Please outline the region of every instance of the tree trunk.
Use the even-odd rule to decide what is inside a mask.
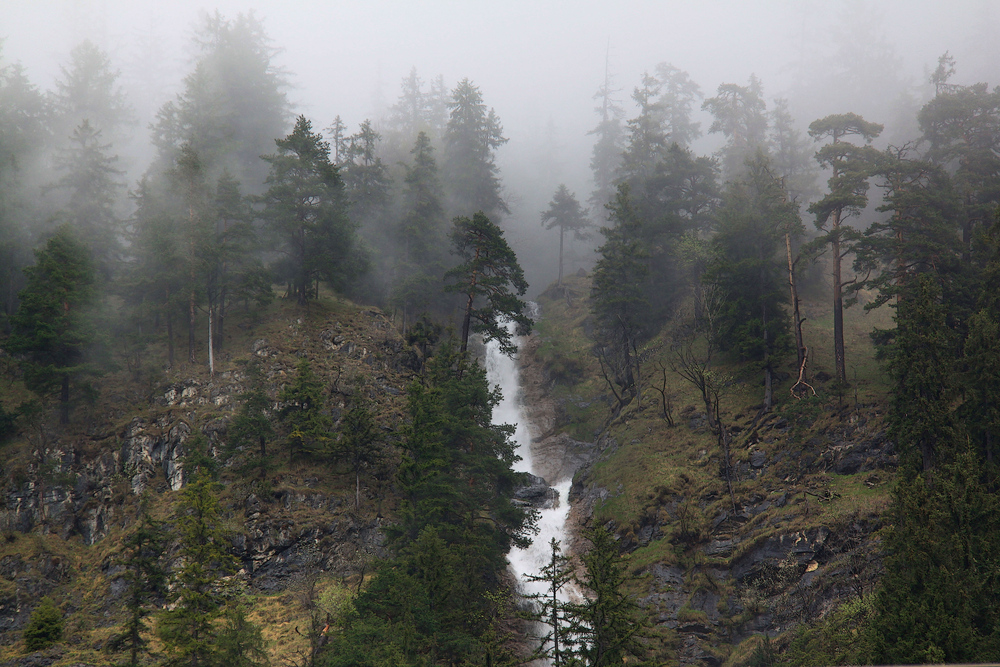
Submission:
[[[166,291],[166,295],[165,316],[167,332],[168,354],[168,359],[167,364],[168,368],[172,368],[175,362],[173,329],[172,322],[172,315],[170,311],[170,293],[169,288]]]
[[[189,294],[189,311],[188,332],[189,364],[196,364],[195,353],[195,342],[196,336],[195,332],[196,324],[196,304],[195,300],[196,296],[193,287]]]
[[[209,307],[208,326],[208,356],[210,373],[210,377],[214,377],[214,354],[213,350],[214,346],[213,333],[214,308],[210,305]]]
[[[564,229],[562,225],[560,225],[560,234],[559,238],[560,242],[559,249],[559,255],[558,276],[557,285],[562,287],[563,275],[563,258],[564,236]]]
[[[794,264],[792,258],[790,240],[790,234],[786,233],[785,236],[788,267],[788,278],[793,309],[793,328],[796,342],[797,358],[797,366],[801,369],[806,354],[802,331],[802,319],[800,318],[799,303],[795,281],[794,272]]]
[[[836,209],[833,215],[833,232],[831,241],[832,247],[833,271],[833,312],[834,334],[834,352],[836,377],[843,385],[847,385],[844,339],[842,283],[842,262],[840,241],[841,219],[841,209]]]
[[[63,373],[61,380],[60,403],[60,424],[69,424],[69,373]]]

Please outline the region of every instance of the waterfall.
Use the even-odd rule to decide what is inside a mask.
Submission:
[[[535,468],[531,445],[530,429],[522,407],[520,376],[517,361],[501,354],[495,341],[486,345],[485,365],[490,386],[499,385],[503,395],[502,401],[495,408],[493,414],[494,423],[515,425],[515,432],[513,437],[521,460],[515,466],[515,470],[540,476]],[[553,484],[558,493],[558,502],[550,509],[540,510],[538,526],[540,531],[533,539],[532,545],[526,549],[513,549],[508,556],[512,572],[516,575],[522,592],[528,594],[546,591],[546,582],[528,582],[524,576],[538,574],[542,566],[548,564],[551,558],[550,542],[553,537],[561,543],[564,554],[568,549],[567,519],[569,511],[568,495],[572,479],[568,478],[563,480],[545,480],[549,484]]]

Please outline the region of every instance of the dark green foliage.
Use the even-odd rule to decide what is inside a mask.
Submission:
[[[396,270],[399,275],[392,297],[393,303],[403,308],[405,321],[409,316],[429,309],[443,312],[446,308],[441,282],[446,269],[447,255],[446,222],[444,210],[444,197],[430,136],[421,130],[411,151],[412,164],[406,167],[403,197],[403,212],[398,231],[400,245]]]
[[[46,596],[42,598],[38,605],[32,613],[22,633],[22,637],[27,651],[32,652],[48,648],[62,639],[64,624],[62,612],[51,598]]]
[[[592,306],[596,321],[595,332],[595,352],[602,364],[608,384],[622,403],[626,401],[625,392],[634,392],[639,361],[637,357],[638,345],[652,333],[647,325],[648,309],[647,296],[643,288],[649,272],[647,261],[649,255],[641,227],[642,223],[632,203],[628,184],[621,184],[614,203],[610,206],[612,226],[600,229],[606,240],[599,250],[600,257],[593,271]]]
[[[952,175],[955,191],[958,196],[956,221],[962,230],[962,256],[968,260],[975,227],[991,221],[1000,197],[1000,90],[990,90],[986,83],[964,86],[944,83],[954,70],[954,62],[942,63],[947,65],[938,72],[937,93],[919,112],[918,119],[923,134],[929,145],[926,156],[934,164],[948,168]]]
[[[327,453],[329,444],[331,440],[330,433],[332,426],[328,416],[323,412],[322,383],[312,370],[309,361],[303,358],[298,364],[295,377],[292,382],[284,387],[278,397],[282,405],[278,413],[279,420],[286,430],[286,439],[290,462],[297,452],[319,455]]]
[[[166,593],[167,576],[161,560],[165,551],[167,536],[164,526],[154,520],[144,510],[135,529],[126,539],[120,557],[126,573],[124,578],[126,582],[125,607],[127,615],[120,632],[112,641],[112,646],[126,648],[129,653],[128,666],[137,667],[140,663],[140,655],[147,652],[149,643],[145,635],[149,630],[146,619],[153,611],[153,602]]]
[[[511,501],[521,476],[510,469],[516,458],[509,427],[492,425],[492,411],[499,397],[487,387],[484,371],[448,342],[429,360],[423,381],[411,385],[407,406],[412,420],[404,441],[404,459],[396,479],[402,493],[399,524],[389,530],[395,557],[382,566],[356,600],[354,609],[319,660],[321,665],[438,665],[483,664],[483,660],[506,665],[502,626],[508,593],[500,587],[501,574],[506,568],[506,554],[513,545],[525,546],[532,522],[531,514]]]
[[[94,373],[97,368],[86,361],[89,348],[99,339],[89,313],[93,297],[94,270],[86,249],[74,236],[68,227],[59,228],[42,249],[35,252],[36,264],[24,270],[28,283],[19,295],[20,307],[12,319],[13,331],[5,346],[11,351],[25,354],[25,383],[31,390],[44,397],[59,391],[61,423],[69,423],[71,383],[79,389],[85,377]]]
[[[464,215],[479,211],[494,219],[510,211],[502,196],[498,169],[495,159],[495,151],[509,140],[503,136],[503,128],[493,109],[487,109],[480,89],[465,77],[454,89],[448,106],[450,113],[445,135],[446,155],[445,171],[451,199],[451,209],[455,214]]]
[[[955,438],[949,401],[954,395],[951,379],[956,350],[953,334],[946,325],[946,309],[941,300],[941,289],[931,275],[924,274],[914,280],[903,294],[897,308],[895,337],[889,353],[890,369],[895,385],[891,398],[889,418],[889,434],[895,442],[902,459],[904,476],[911,477],[919,471],[927,476],[935,465],[952,461]]]
[[[763,368],[765,377],[765,409],[770,409],[773,372],[783,354],[792,348],[785,311],[788,295],[784,237],[786,233],[796,236],[803,231],[797,204],[788,201],[781,183],[771,172],[767,159],[761,155],[747,163],[741,181],[729,183],[718,217],[718,230],[712,241],[712,257],[704,279],[713,284],[721,296],[721,306],[715,323],[718,328],[717,341],[723,349],[732,349],[744,360],[756,362]]]
[[[224,592],[219,578],[234,573],[238,563],[230,553],[222,523],[222,515],[218,497],[219,485],[209,479],[208,474],[200,474],[182,490],[175,523],[179,536],[179,555],[184,559],[175,573],[171,599],[175,606],[163,613],[157,630],[168,655],[166,665],[198,667],[213,664],[218,653],[216,637],[216,624],[224,610]]]
[[[976,455],[965,450],[931,473],[902,479],[895,493],[891,514],[893,523],[886,545],[888,551],[883,578],[876,594],[868,638],[872,653],[867,658],[877,664],[931,663],[935,662],[966,663],[994,661],[1000,646],[1000,610],[995,603],[1000,595],[1000,503],[994,490],[984,482],[982,460]]]
[[[215,664],[221,667],[267,667],[270,663],[267,651],[267,643],[261,633],[262,629],[247,619],[247,610],[243,604],[235,603],[228,606],[224,614],[222,627],[218,630]]]
[[[349,410],[343,419],[341,426],[342,435],[335,446],[336,458],[348,464],[355,477],[355,509],[360,508],[360,480],[362,471],[375,466],[383,459],[384,455],[380,436],[369,405],[365,402],[360,402]]]
[[[243,403],[228,429],[228,445],[230,449],[244,448],[245,456],[242,469],[255,472],[259,480],[264,481],[272,464],[268,455],[267,446],[268,442],[273,439],[275,434],[270,413],[272,402],[265,391],[263,372],[258,362],[252,361],[246,365],[246,390],[241,396]]]
[[[890,148],[878,156],[871,169],[877,185],[883,189],[883,204],[876,210],[892,214],[886,220],[873,222],[856,245],[855,271],[870,277],[857,283],[851,288],[877,290],[878,297],[865,308],[878,307],[904,291],[907,282],[919,273],[932,272],[944,275],[957,273],[961,253],[956,216],[958,202],[947,174],[940,168],[930,163],[909,157],[907,149]]]
[[[315,283],[322,279],[336,289],[344,289],[367,268],[367,256],[357,241],[353,225],[347,217],[342,183],[336,167],[330,162],[329,147],[304,116],[299,116],[291,134],[276,141],[279,153],[263,157],[271,166],[267,181],[268,189],[261,199],[264,208],[262,214],[279,241],[283,259],[274,266],[278,277],[288,282],[290,294],[301,304],[316,296]]]
[[[547,210],[542,213],[542,223],[548,229],[559,228],[559,259],[558,284],[562,284],[563,272],[563,257],[564,237],[567,232],[571,232],[576,240],[583,240],[587,238],[586,230],[590,224],[574,194],[569,191],[565,185],[560,185],[553,197]]]
[[[517,335],[529,335],[533,322],[525,313],[526,303],[518,297],[524,295],[528,286],[516,256],[507,243],[501,229],[481,211],[471,218],[463,217],[455,218],[452,239],[454,251],[464,262],[445,273],[445,278],[456,281],[445,289],[465,296],[461,346],[463,352],[467,349],[470,333],[482,334],[485,343],[495,339],[504,354],[513,355],[518,351],[505,322],[514,322]]]
[[[619,182],[629,183],[633,188],[647,178],[670,145],[663,123],[663,106],[658,99],[661,89],[661,84],[657,78],[645,72],[641,84],[634,89],[632,97],[638,108],[638,115],[627,122],[628,132],[628,142],[622,153],[619,174]]]
[[[559,541],[553,538],[550,543],[551,557],[548,563],[541,568],[538,575],[528,575],[526,580],[545,582],[547,587],[546,591],[528,596],[535,605],[531,619],[547,626],[549,630],[541,639],[539,654],[549,660],[554,667],[570,664],[579,639],[570,633],[572,622],[568,605],[562,598],[567,597],[563,591],[575,578],[570,559],[562,553]]]
[[[641,640],[648,632],[638,604],[623,588],[627,580],[627,562],[621,557],[614,539],[604,527],[590,530],[587,536],[592,546],[581,558],[585,572],[581,582],[584,587],[584,602],[568,606],[573,621],[570,632],[579,638],[580,646],[576,654],[587,667],[608,667],[637,659],[641,665],[648,651]],[[582,664],[570,662],[566,664]]]

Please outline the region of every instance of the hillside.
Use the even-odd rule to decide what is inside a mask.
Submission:
[[[282,301],[235,317],[213,377],[204,363],[194,367],[182,363],[161,375],[150,372],[163,360],[146,359],[141,374],[124,368],[101,378],[98,400],[67,430],[41,420],[3,446],[0,574],[0,663],[23,664],[14,657],[25,653],[20,634],[40,597],[51,596],[63,610],[66,626],[63,643],[29,664],[112,664],[115,654],[103,651],[123,612],[124,573],[119,555],[125,539],[134,532],[142,498],[154,517],[169,523],[176,521],[178,491],[188,478],[184,463],[202,434],[211,457],[220,464],[221,502],[233,554],[240,560],[231,593],[245,599],[270,646],[275,665],[310,655],[309,628],[320,600],[328,600],[339,587],[356,586],[383,552],[383,526],[396,507],[390,483],[406,388],[418,353],[406,346],[388,318],[379,311],[334,298],[324,298],[303,308]],[[248,361],[260,363],[266,393],[276,405],[279,391],[293,379],[298,361],[307,359],[321,382],[329,416],[336,424],[358,396],[372,403],[387,456],[381,467],[369,468],[360,479],[361,504],[355,508],[355,480],[349,469],[325,463],[323,456],[299,453],[293,461],[279,442],[265,483],[240,470],[247,453],[227,449],[227,431],[246,391]],[[7,369],[7,398],[16,397],[18,382]]]
[[[805,336],[815,354],[808,371],[816,392],[797,399],[788,391],[797,378],[794,360],[782,372],[775,410],[756,420],[763,387],[738,364],[721,357],[715,371],[731,378],[723,398],[721,417],[732,435],[733,498],[728,492],[721,448],[708,426],[700,394],[670,367],[677,359],[665,332],[649,343],[642,402],[633,401],[614,417],[614,400],[590,351],[589,277],[578,275],[566,280],[565,290],[553,286],[538,299],[542,318],[525,351],[543,376],[535,393],[554,402],[557,417],[548,435],[563,431],[577,441],[595,441],[600,454],[575,475],[572,493],[577,526],[604,525],[611,527],[629,558],[633,589],[658,627],[667,628],[679,664],[746,664],[764,636],[775,638],[774,647],[785,650],[796,633],[872,591],[880,571],[879,531],[894,475],[895,455],[884,431],[885,379],[874,357],[868,333],[874,325],[885,326],[888,313],[847,310],[851,389],[839,393],[829,380],[832,364],[830,318],[809,318]],[[806,315],[824,310],[806,305]]]

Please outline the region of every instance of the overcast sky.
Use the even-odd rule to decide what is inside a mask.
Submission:
[[[793,114],[802,127],[824,114],[856,111],[891,126],[891,101],[875,99],[884,86],[886,61],[898,64],[892,76],[912,99],[900,118],[912,118],[926,90],[926,75],[946,49],[958,60],[958,83],[1000,82],[999,2],[986,0],[556,0],[367,0],[345,1],[291,0],[0,0],[0,36],[4,36],[4,61],[21,61],[32,81],[49,90],[73,45],[88,37],[109,51],[128,89],[155,82],[145,101],[132,97],[139,111],[149,113],[175,94],[192,65],[191,34],[201,12],[218,10],[227,17],[253,9],[281,53],[276,61],[291,74],[290,100],[322,129],[339,113],[351,130],[398,97],[400,80],[415,66],[425,82],[441,74],[450,87],[464,76],[474,80],[502,121],[510,143],[500,150],[499,161],[515,214],[535,226],[553,185],[539,182],[540,163],[555,161],[557,177],[586,199],[589,192],[590,131],[597,122],[592,96],[603,80],[606,56],[628,118],[632,114],[629,95],[644,71],[666,61],[687,72],[708,98],[721,82],[744,83],[753,72],[763,81],[767,100],[788,96]],[[838,89],[832,74],[843,67],[844,51],[861,54],[854,67],[860,93]],[[143,42],[156,45],[156,64],[138,64]],[[716,137],[705,137],[693,147],[697,153],[710,153],[718,144]],[[556,155],[540,153],[543,146],[559,148]]]

